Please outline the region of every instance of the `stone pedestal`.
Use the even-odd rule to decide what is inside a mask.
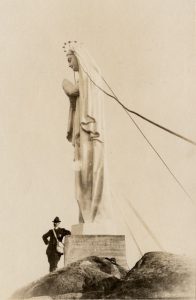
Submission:
[[[115,258],[117,263],[122,266],[128,269],[126,258],[125,241],[125,235],[96,235],[84,234],[82,235],[75,235],[67,236],[65,239],[64,263],[66,267],[66,265],[88,256],[95,256],[112,258],[113,257]]]
[[[72,235],[116,235],[117,233],[116,227],[115,224],[108,221],[109,222],[95,223],[83,223],[72,225],[71,230]]]

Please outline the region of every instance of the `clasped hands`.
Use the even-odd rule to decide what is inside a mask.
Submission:
[[[69,80],[65,79],[64,78],[62,85],[63,89],[65,93],[69,98],[70,102],[70,104],[73,110],[75,110],[76,104],[76,100],[79,95],[79,88],[78,84],[75,85],[70,82]]]

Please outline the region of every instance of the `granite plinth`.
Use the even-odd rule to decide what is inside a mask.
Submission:
[[[99,223],[81,223],[73,225],[72,224],[71,231],[72,235],[115,235],[120,233],[118,232],[117,234],[117,230],[115,224],[111,222],[107,221]]]
[[[112,258],[113,257],[115,258],[117,263],[127,269],[128,267],[126,259],[125,240],[125,235],[72,235],[66,237],[64,243],[65,243],[64,254],[64,265],[67,266],[68,264],[89,256],[95,256]]]

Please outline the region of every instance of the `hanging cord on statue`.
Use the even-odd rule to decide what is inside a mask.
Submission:
[[[90,76],[84,69],[82,66],[83,65],[80,65],[85,73],[86,73],[89,78],[93,84],[105,94],[110,97],[117,101],[119,105],[121,105],[126,111],[135,115],[139,117],[157,127],[177,137],[182,139],[187,142],[192,144],[192,145],[196,146],[196,142],[192,140],[165,127],[153,121],[138,113],[130,109],[123,104],[114,93],[104,78],[100,75],[102,79],[111,91],[112,91],[113,95],[112,95],[107,92],[102,88],[95,83]]]

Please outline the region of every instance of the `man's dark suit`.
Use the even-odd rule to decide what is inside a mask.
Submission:
[[[42,238],[45,244],[48,245],[46,252],[46,253],[48,257],[48,261],[50,265],[50,272],[56,270],[57,266],[61,256],[61,254],[56,251],[57,241],[54,235],[54,233],[52,229],[42,236]],[[72,234],[71,233],[70,231],[65,229],[66,228],[62,228],[58,227],[60,228],[54,229],[56,233],[56,234],[59,241],[62,242],[64,236]]]

